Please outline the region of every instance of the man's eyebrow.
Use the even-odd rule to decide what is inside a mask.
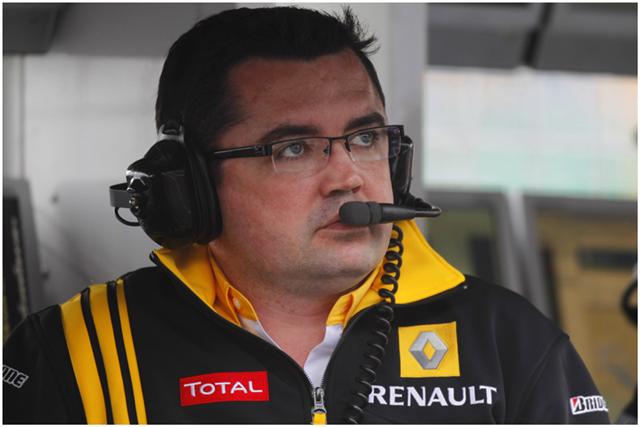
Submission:
[[[307,125],[296,125],[282,124],[269,131],[258,140],[258,144],[265,144],[285,139],[288,137],[307,135],[318,135],[319,131],[318,127]]]
[[[277,126],[265,134],[258,140],[257,144],[261,145],[297,136],[320,136],[321,132],[318,127],[310,125],[293,125],[285,123]],[[349,120],[344,130],[348,131],[369,126],[381,126],[385,125],[385,118],[379,112],[375,112]]]
[[[353,130],[359,128],[375,126],[385,126],[385,118],[379,112],[374,112],[369,114],[350,120],[347,125],[345,131]]]

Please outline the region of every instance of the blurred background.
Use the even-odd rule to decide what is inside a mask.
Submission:
[[[411,192],[444,208],[443,216],[420,224],[432,245],[457,268],[521,293],[568,332],[608,402],[610,418],[615,422],[634,395],[637,381],[637,296],[637,7],[636,3],[360,4],[351,5],[366,27],[378,36],[381,47],[373,59],[386,94],[390,122],[403,123],[417,144]],[[108,186],[124,180],[124,170],[156,141],[153,106],[163,58],[172,42],[201,18],[228,8],[265,6],[257,3],[175,4],[70,4],[4,3],[3,10],[3,264],[4,337],[27,312],[64,301],[90,283],[103,282],[150,263],[148,255],[155,245],[141,230],[118,224],[109,205]],[[339,12],[340,4],[305,4],[301,6]]]

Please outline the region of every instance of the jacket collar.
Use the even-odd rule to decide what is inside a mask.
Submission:
[[[415,221],[401,221],[397,223],[401,228],[404,234],[403,240],[404,252],[402,257],[403,261],[396,299],[396,304],[407,304],[431,297],[453,288],[465,280],[464,275],[452,266],[429,245],[416,225]]]
[[[403,261],[396,298],[396,304],[408,304],[428,298],[453,288],[464,281],[464,275],[448,263],[429,246],[414,221],[401,221],[397,223],[403,231],[403,240],[404,252],[402,257]],[[171,250],[164,248],[154,251],[157,259],[179,279],[206,304],[219,314],[228,320],[237,323],[236,314],[230,311],[226,295],[216,295],[216,290],[221,288],[217,285],[215,277],[220,277],[221,271],[214,272],[215,264],[210,261],[208,247],[204,245],[192,245],[183,248]],[[360,302],[354,313],[378,302],[377,292],[367,292]],[[382,285],[380,279],[382,274],[381,262],[370,289],[377,291]]]

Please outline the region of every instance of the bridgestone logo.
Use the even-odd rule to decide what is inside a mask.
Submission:
[[[29,376],[17,370],[6,365],[3,365],[3,380],[4,382],[13,386],[17,388],[21,388],[27,380],[28,380]]]
[[[574,415],[584,414],[587,413],[601,411],[608,412],[605,401],[602,396],[596,395],[591,396],[576,396],[569,398],[570,402],[571,412]]]

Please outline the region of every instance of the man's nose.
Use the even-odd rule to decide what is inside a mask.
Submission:
[[[354,193],[360,190],[364,183],[364,179],[358,166],[354,161],[351,153],[347,150],[344,140],[335,140],[332,144],[330,157],[322,175],[321,186],[321,191],[323,195],[328,196],[338,193],[350,192]]]

